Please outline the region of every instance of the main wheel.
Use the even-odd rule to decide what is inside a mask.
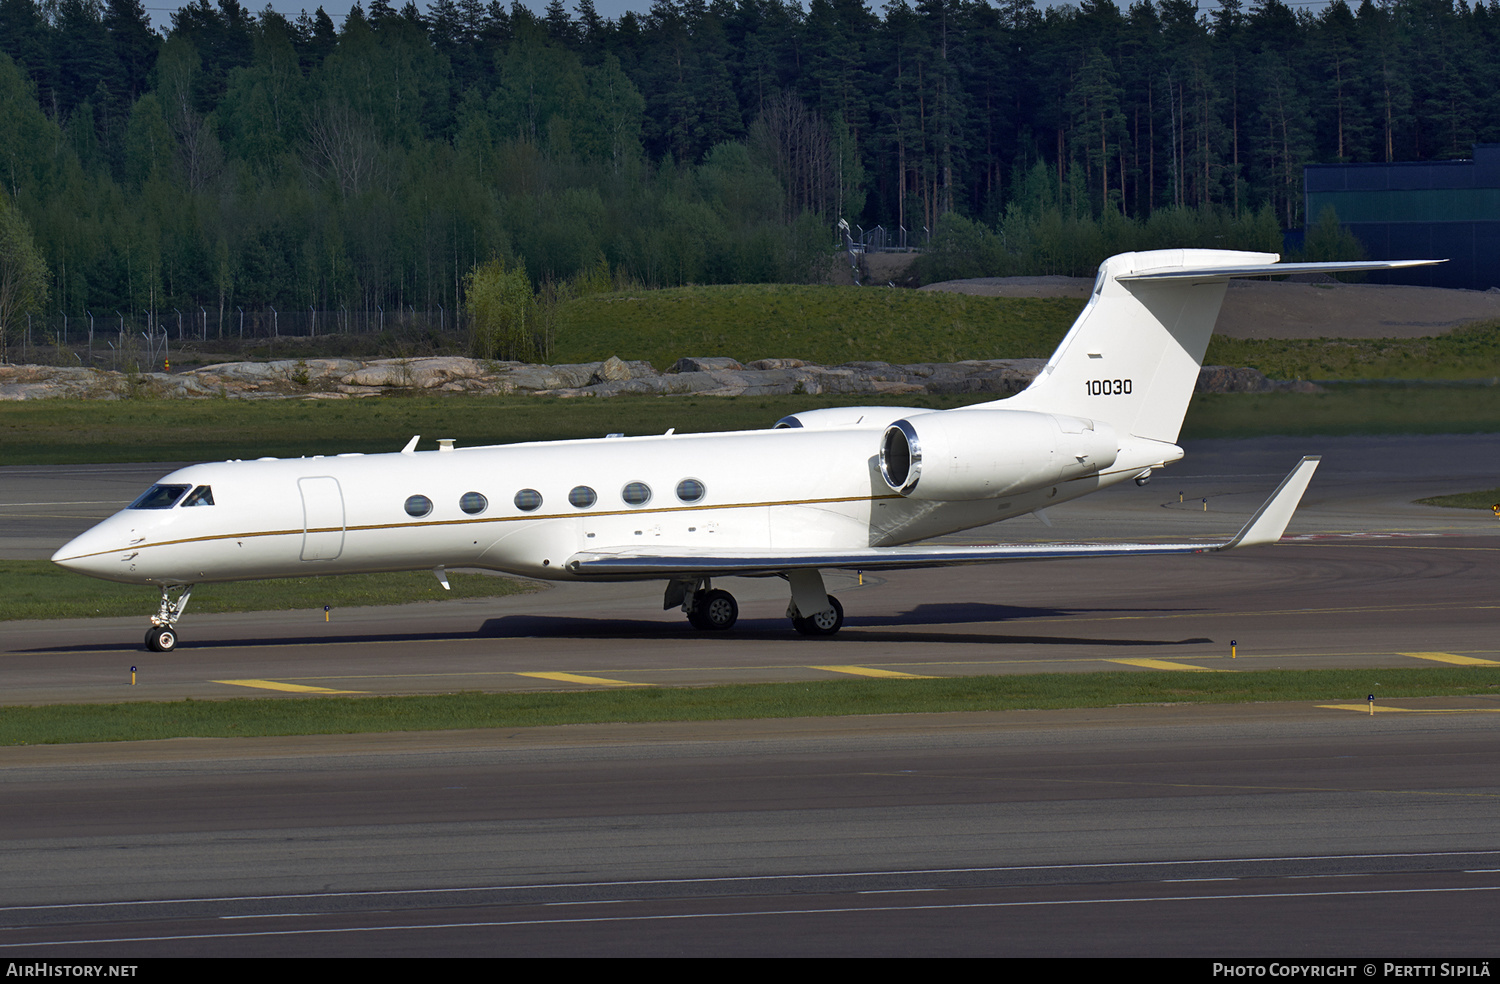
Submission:
[[[844,617],[841,603],[834,597],[829,595],[828,600],[832,607],[827,611],[808,617],[798,616],[793,618],[793,625],[800,634],[811,636],[833,636],[842,626]]]
[[[730,629],[737,621],[738,613],[737,603],[729,592],[716,589],[701,594],[696,598],[693,610],[689,617],[690,624],[701,630],[722,631]]]
[[[166,626],[154,626],[146,632],[145,643],[148,650],[156,652],[170,652],[174,650],[178,640],[174,629]]]

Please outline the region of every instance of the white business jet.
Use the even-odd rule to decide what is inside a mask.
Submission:
[[[711,585],[715,576],[780,576],[790,584],[788,614],[799,633],[825,637],[841,629],[843,606],[824,590],[824,569],[888,570],[1002,561],[1211,552],[1279,540],[1319,461],[1305,457],[1237,536],[1217,544],[906,545],[1041,510],[1130,479],[1144,485],[1153,472],[1184,456],[1176,441],[1229,278],[1307,272],[1389,269],[1431,261],[1279,264],[1277,254],[1187,249],[1122,254],[1104,261],[1085,308],[1034,383],[1015,396],[950,411],[881,407],[814,410],[785,417],[770,430],[529,443],[416,451],[416,437],[400,453],[235,461],[192,465],[167,475],[129,506],[66,544],[51,558],[63,567],[113,581],[159,585],[162,599],[145,638],[148,649],[165,652],[177,646],[177,627],[195,584],[304,575],[432,569],[446,587],[446,568],[481,568],[536,578],[579,581],[665,580],[664,608],[680,607],[699,630],[729,630],[739,615],[734,596]]]

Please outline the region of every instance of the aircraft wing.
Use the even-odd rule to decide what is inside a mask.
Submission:
[[[1086,543],[1004,544],[977,546],[920,545],[823,550],[742,549],[738,550],[692,549],[653,551],[640,548],[621,548],[579,552],[566,561],[567,570],[581,575],[616,576],[686,575],[722,576],[781,573],[801,569],[826,569],[895,570],[1011,561],[1207,553],[1278,541],[1301,500],[1321,457],[1304,457],[1263,505],[1236,535],[1225,542],[1205,544],[1135,543]]]

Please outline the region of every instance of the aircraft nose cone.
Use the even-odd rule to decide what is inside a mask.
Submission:
[[[96,528],[79,535],[58,549],[51,557],[52,562],[70,570],[95,576],[106,576],[106,571],[119,567],[116,545],[109,542]]]
[[[62,546],[50,558],[52,562],[68,569],[75,569],[82,551],[77,546],[81,537],[77,537]]]

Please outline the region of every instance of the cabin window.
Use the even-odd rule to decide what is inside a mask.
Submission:
[[[428,515],[432,510],[433,506],[430,499],[422,495],[411,495],[405,502],[405,510],[408,515],[419,518]]]
[[[486,497],[480,493],[471,491],[463,495],[460,500],[460,509],[470,515],[482,513],[487,507],[488,503]]]
[[[572,489],[569,494],[569,503],[578,508],[587,508],[593,505],[597,500],[597,494],[592,488],[585,486],[579,486]]]
[[[127,508],[132,509],[169,509],[190,489],[190,485],[159,485],[154,485],[139,497]]]
[[[699,501],[705,494],[705,486],[700,481],[693,479],[684,479],[677,485],[676,494],[681,501],[690,503]]]
[[[524,489],[516,493],[514,500],[515,507],[524,512],[534,511],[541,506],[543,499],[538,491],[531,489]]]
[[[211,487],[204,485],[196,488],[182,503],[182,507],[201,506],[213,506],[214,502]]]
[[[640,482],[633,482],[626,485],[622,491],[622,498],[628,505],[642,505],[649,502],[652,493],[648,485]]]

